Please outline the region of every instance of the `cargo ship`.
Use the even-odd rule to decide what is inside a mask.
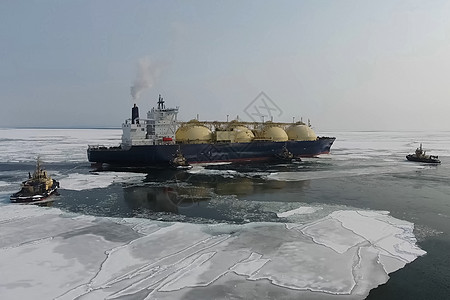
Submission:
[[[335,137],[318,137],[309,124],[301,122],[283,123],[270,121],[264,122],[245,122],[238,119],[227,122],[215,121],[200,121],[196,119],[186,122],[180,122],[176,119],[180,107],[166,108],[164,99],[159,95],[156,109],[154,106],[147,114],[147,118],[139,118],[139,108],[134,104],[131,114],[131,118],[126,120],[122,125],[122,140],[119,146],[89,145],[87,151],[88,160],[94,165],[106,164],[115,166],[138,167],[169,167],[177,157],[183,156],[185,162],[191,164],[208,163],[266,161],[274,160],[287,150],[293,158],[312,157],[329,153]]]

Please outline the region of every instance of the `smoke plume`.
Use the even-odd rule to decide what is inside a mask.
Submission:
[[[138,69],[137,76],[132,85],[130,89],[133,100],[138,99],[143,90],[147,89],[152,87],[160,75],[161,71],[161,67],[151,61],[148,57],[143,57],[145,58],[140,59],[138,63]]]

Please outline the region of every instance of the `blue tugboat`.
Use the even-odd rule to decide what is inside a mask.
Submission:
[[[177,122],[178,107],[167,109],[160,94],[157,104],[157,108],[152,108],[147,114],[147,118],[139,118],[139,111],[136,105],[132,108],[131,119],[127,119],[122,125],[123,134],[121,143],[117,146],[107,147],[103,145],[89,145],[87,152],[89,162],[99,167],[103,164],[113,166],[136,167],[188,168],[189,165],[201,163],[234,162],[267,161],[280,159],[280,155],[288,153],[291,159],[298,159],[302,157],[311,157],[328,153],[335,139],[334,137],[318,137],[309,125],[302,122],[291,123],[267,122],[245,122],[238,119],[228,122],[192,120],[188,122]]]
[[[440,164],[441,162],[438,158],[438,156],[430,155],[426,155],[426,153],[423,149],[422,147],[422,143],[421,143],[419,148],[417,148],[414,154],[410,154],[406,156],[407,160],[410,161],[420,162],[429,163]]]

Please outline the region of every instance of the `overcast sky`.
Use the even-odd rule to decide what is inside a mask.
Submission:
[[[123,120],[130,117],[132,103],[138,103],[142,117],[156,102],[160,93],[166,101],[166,106],[180,106],[179,120],[187,120],[197,117],[209,120],[226,120],[227,116],[249,120],[265,100],[269,105],[275,121],[308,120],[319,131],[360,130],[450,130],[450,1],[337,0],[285,1],[196,1],[192,0],[174,1],[119,1],[1,0],[0,8],[0,127],[120,127]],[[265,99],[256,98],[262,92]]]

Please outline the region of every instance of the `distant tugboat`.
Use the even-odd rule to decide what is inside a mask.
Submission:
[[[41,203],[46,202],[45,199],[56,191],[59,186],[59,182],[58,182],[47,175],[47,172],[41,168],[41,163],[38,157],[35,171],[34,171],[33,175],[28,174],[28,180],[24,181],[20,191],[10,196],[11,202],[16,203]]]
[[[442,162],[438,159],[438,156],[428,155],[426,155],[424,150],[422,148],[422,142],[420,145],[420,148],[417,148],[414,154],[410,154],[406,156],[407,160],[411,161],[429,163],[433,163],[438,164]]]
[[[287,148],[285,144],[280,152],[280,153],[275,154],[276,159],[282,161],[292,161],[294,158],[294,156]],[[299,158],[296,160],[301,161],[301,159]]]
[[[173,156],[173,159],[169,162],[170,166],[175,169],[179,169],[184,170],[191,169],[192,167],[187,161],[179,148]]]

